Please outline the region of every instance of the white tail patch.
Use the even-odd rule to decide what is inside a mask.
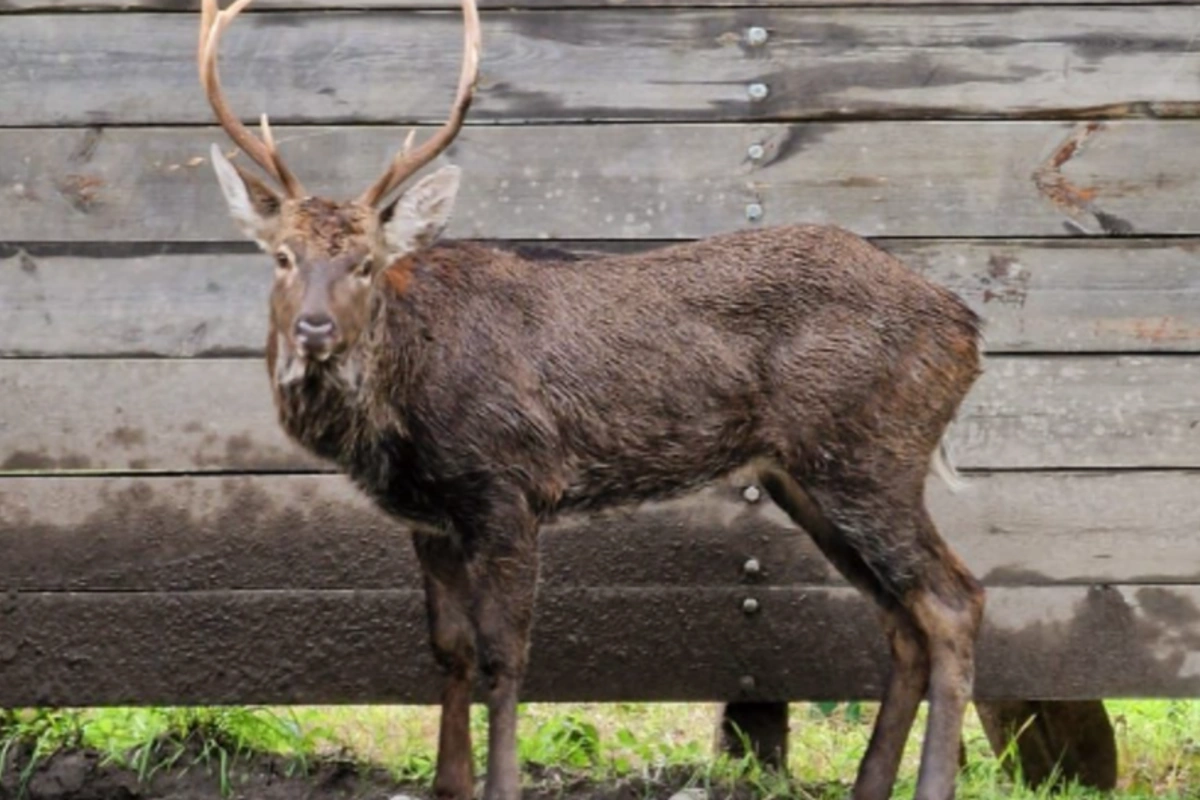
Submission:
[[[944,441],[939,443],[933,454],[931,466],[931,471],[948,486],[951,492],[956,493],[968,488],[968,484],[954,467],[949,455]]]

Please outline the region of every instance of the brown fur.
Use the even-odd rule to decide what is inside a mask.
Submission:
[[[585,260],[532,259],[471,243],[438,243],[387,264],[380,226],[367,208],[306,200],[284,201],[271,243],[296,255],[296,266],[279,271],[272,297],[268,363],[282,425],[302,445],[339,465],[384,510],[417,526],[416,547],[425,571],[431,642],[446,677],[436,788],[439,796],[464,800],[473,792],[466,699],[477,667],[486,681],[490,714],[487,799],[517,798],[515,715],[536,591],[538,526],[560,515],[680,495],[750,465],[772,498],[806,530],[843,574],[879,602],[891,642],[894,672],[854,793],[861,800],[888,798],[918,702],[929,692],[931,711],[917,798],[943,800],[953,795],[962,712],[971,690],[973,644],[982,611],[983,590],[935,531],[922,500],[925,479],[944,432],[980,371],[978,319],[960,300],[862,239],[833,227],[796,226],[735,233],[638,255]],[[280,379],[296,356],[295,321],[304,314],[332,317],[337,331],[325,360],[309,358],[290,380]],[[355,273],[376,260],[373,280]]]
[[[392,291],[401,297],[406,293],[412,281],[412,275],[414,264],[412,259],[404,258],[395,262],[384,271],[383,277]]]

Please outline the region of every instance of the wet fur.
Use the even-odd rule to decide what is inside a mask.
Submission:
[[[417,549],[425,567],[433,647],[447,675],[438,796],[463,798],[471,785],[463,687],[477,662],[494,697],[488,797],[511,797],[515,759],[508,751],[536,586],[536,529],[556,516],[683,494],[747,467],[848,578],[879,601],[891,641],[895,667],[887,701],[856,787],[855,798],[887,798],[916,704],[928,689],[938,700],[919,799],[952,797],[958,722],[971,689],[971,649],[982,611],[982,589],[936,533],[923,505],[923,484],[947,427],[980,371],[979,319],[963,302],[865,241],[837,228],[804,226],[735,233],[642,254],[581,260],[533,259],[471,243],[441,243],[401,259],[374,277],[367,314],[348,347],[326,363],[307,362],[299,379],[272,385],[286,432],[313,452],[338,464],[383,510],[417,527]],[[289,340],[274,324],[267,352],[271,375]],[[955,744],[952,767],[943,762],[950,738]]]
[[[498,479],[518,487],[543,520],[563,511],[600,508],[687,493],[750,462],[771,463],[798,480],[866,480],[877,470],[923,479],[947,425],[978,372],[978,319],[961,301],[863,240],[835,228],[799,227],[732,234],[643,254],[580,261],[532,260],[470,243],[446,243],[399,262],[377,277],[366,346],[342,358],[359,359],[367,382],[352,392],[336,374],[337,362],[312,367],[303,381],[279,395],[283,425],[300,443],[337,463],[380,503],[403,506],[405,516],[448,518],[440,505],[453,503],[454,485]],[[892,594],[906,591],[905,563],[893,563]]]

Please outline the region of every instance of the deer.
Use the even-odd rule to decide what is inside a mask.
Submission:
[[[959,482],[943,446],[947,430],[982,369],[982,321],[964,301],[867,240],[834,225],[789,225],[745,229],[631,254],[534,258],[500,245],[444,238],[462,177],[459,167],[446,165],[399,190],[450,146],[462,127],[476,90],[482,33],[474,0],[462,0],[463,52],[457,91],[447,121],[415,148],[411,132],[376,182],[351,201],[309,195],[283,161],[265,114],[256,137],[227,106],[217,73],[220,34],[251,1],[203,0],[198,61],[202,87],[220,126],[265,177],[234,163],[213,143],[211,161],[234,224],[274,260],[265,361],[277,418],[289,438],[342,473],[383,512],[409,528],[423,577],[430,645],[442,679],[434,793],[442,800],[468,800],[476,791],[468,718],[476,680],[488,711],[485,800],[516,800],[520,795],[517,741],[518,696],[527,667],[539,572],[538,531],[566,517],[687,495],[735,475],[751,475],[850,583],[875,602],[890,651],[890,669],[871,738],[852,787],[854,800],[889,798],[920,702],[930,704],[915,793],[918,800],[945,800],[954,796],[963,715],[973,692],[975,645],[984,610],[984,589],[935,528],[923,496],[928,476]]]

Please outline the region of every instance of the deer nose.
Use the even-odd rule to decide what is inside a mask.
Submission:
[[[296,320],[295,333],[298,340],[305,345],[319,345],[331,338],[335,330],[335,323],[328,315],[305,315]]]

